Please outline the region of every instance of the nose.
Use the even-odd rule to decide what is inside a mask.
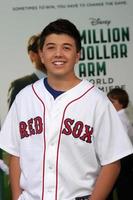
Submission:
[[[61,57],[62,56],[62,52],[63,52],[61,47],[57,47],[56,50],[55,54],[57,57]]]

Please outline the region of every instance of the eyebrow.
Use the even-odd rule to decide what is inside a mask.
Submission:
[[[47,42],[45,46],[54,45],[56,45],[56,43],[52,42],[48,43]],[[65,43],[61,44],[63,45],[72,46],[70,47],[74,46],[70,43]]]

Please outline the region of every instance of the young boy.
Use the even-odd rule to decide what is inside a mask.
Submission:
[[[116,88],[112,89],[110,92],[109,91],[107,95],[110,100],[114,106],[123,124],[125,129],[129,136],[133,144],[133,127],[126,113],[126,109],[128,106],[129,102],[129,98],[128,94],[124,89],[120,88]]]
[[[117,180],[116,184],[116,188],[118,199],[119,200],[131,199],[132,196],[133,198],[133,154],[131,154],[121,159],[121,171]],[[121,120],[126,131],[130,138],[132,143],[133,143],[133,127],[127,116],[126,112],[126,108],[128,107],[129,102],[129,98],[128,94],[124,89],[120,88],[113,88],[107,95],[108,97],[114,106]]]
[[[106,95],[86,80],[81,80],[75,75],[74,70],[75,64],[79,61],[80,57],[81,41],[79,32],[74,24],[65,19],[59,19],[47,25],[42,32],[40,38],[40,53],[41,59],[45,66],[47,71],[47,78],[38,81],[32,85],[28,86],[18,94],[7,116],[0,135],[0,147],[10,153],[10,174],[13,200],[99,200],[105,200],[111,190],[120,170],[120,164],[119,159],[133,152],[133,147],[127,135],[124,130],[115,110]]]

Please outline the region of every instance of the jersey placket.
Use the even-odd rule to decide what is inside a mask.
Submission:
[[[53,103],[52,108],[50,111],[48,123],[49,123],[48,128],[46,134],[46,146],[45,165],[45,174],[44,181],[45,189],[44,198],[43,200],[47,199],[49,200],[53,199],[53,200],[57,197],[55,197],[56,187],[56,180],[58,175],[56,170],[57,156],[57,149],[59,140],[60,128],[58,125],[57,121],[60,121],[60,105],[58,100],[54,100]]]

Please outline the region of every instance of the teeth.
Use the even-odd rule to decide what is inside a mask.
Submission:
[[[53,63],[56,65],[61,65],[65,63],[62,61],[57,61]]]

